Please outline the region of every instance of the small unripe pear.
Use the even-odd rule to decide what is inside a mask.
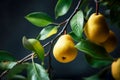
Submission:
[[[109,29],[107,24],[105,20],[105,17],[101,14],[99,12],[98,16],[96,13],[93,13],[88,20],[84,28],[84,31],[86,36],[91,42],[98,43],[104,42],[108,37],[109,33]]]
[[[53,54],[56,60],[62,63],[67,63],[73,61],[76,57],[78,52],[76,48],[74,47],[75,45],[70,35],[66,34],[61,36],[60,37],[56,43],[53,49]]]

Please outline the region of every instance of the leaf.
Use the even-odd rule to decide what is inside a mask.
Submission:
[[[71,28],[75,35],[81,39],[82,37],[83,30],[84,18],[83,12],[81,10],[77,12],[73,17],[70,22]]]
[[[103,47],[97,45],[93,43],[88,40],[82,40],[78,43],[77,43],[75,47],[79,50],[83,52],[88,55],[89,55],[94,58],[99,59],[108,60],[112,60],[112,59]]]
[[[91,67],[98,68],[102,68],[107,66],[111,64],[112,62],[112,60],[97,59],[92,57],[88,55],[85,55],[87,61],[90,65]]]
[[[22,43],[23,45],[26,49],[34,51],[34,47],[33,46],[28,40],[25,36],[22,38]]]
[[[0,61],[15,61],[16,60],[14,56],[10,55],[12,54],[6,51],[0,50]]]
[[[88,20],[91,12],[91,11],[94,9],[88,6],[85,7],[87,8],[83,11],[87,14],[85,14],[85,19]]]
[[[28,20],[28,21],[37,26],[40,27],[46,26],[52,23],[53,21],[53,20],[50,16],[45,13],[41,12],[33,12],[24,17]]]
[[[6,77],[7,77],[7,80],[13,79],[12,80],[16,78],[20,79],[21,78],[24,80],[50,80],[47,73],[44,68],[40,65],[36,63],[31,63],[33,64],[29,63],[26,63],[22,64],[18,64],[11,69],[8,73]],[[20,76],[16,76],[25,70],[27,69],[27,75],[28,79],[25,79],[27,78]]]
[[[20,75],[14,75],[12,79],[13,80],[27,80],[24,76]]]
[[[99,77],[99,75],[95,75],[82,79],[85,80],[101,80]],[[103,79],[102,78],[102,80],[103,80]]]
[[[7,69],[12,69],[17,63],[17,62],[5,61],[4,62],[0,62],[0,69],[4,70]]]
[[[11,69],[9,71],[6,76],[7,78],[7,80],[9,80],[15,77],[15,74],[16,76],[19,72],[20,73],[28,67],[28,64],[18,64]]]
[[[93,75],[88,77],[84,77],[83,80],[113,80],[111,73],[111,67],[109,66],[98,70],[98,72]]]
[[[48,26],[44,28],[43,28],[40,33],[39,36],[40,34],[40,40],[43,40],[57,33],[57,27],[59,26]]]
[[[34,64],[29,65],[27,72],[28,70],[28,80],[50,80],[47,73],[44,68],[40,65],[36,63],[32,63]]]
[[[120,24],[119,26],[120,22],[119,19],[120,21],[120,15],[118,15],[120,12],[120,4],[119,0],[101,0],[101,2],[99,2],[103,5],[101,6],[104,6],[108,9],[104,10],[108,13],[106,15],[109,20],[110,18],[110,20],[113,26],[114,25],[116,24],[118,28],[119,27],[120,29]],[[108,10],[109,10],[109,11],[108,12]],[[104,11],[104,13],[105,13],[105,12]]]
[[[81,6],[80,4],[79,9],[84,9],[88,4],[89,6],[89,1],[87,0],[82,0],[81,2]]]
[[[72,0],[58,0],[58,1],[55,7],[55,15],[57,19],[59,16],[61,16],[65,15],[68,11],[72,3]]]
[[[43,47],[37,39],[32,39],[34,38],[28,39],[25,37],[23,37],[22,42],[24,47],[36,53],[38,56],[40,60],[44,61],[44,48]]]
[[[74,40],[78,42],[81,40],[82,39],[80,39],[72,32],[69,33],[69,34],[73,39]]]

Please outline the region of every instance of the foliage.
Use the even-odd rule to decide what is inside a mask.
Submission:
[[[83,26],[84,20],[84,16],[82,11],[81,10],[79,11],[75,14],[71,20],[70,24],[71,26],[71,28],[74,34],[80,39],[82,38]]]
[[[45,13],[41,12],[35,12],[31,13],[25,17],[25,18],[33,24],[39,27],[43,27],[48,25],[52,23],[53,21],[53,20],[50,16]]]
[[[44,61],[44,48],[43,47],[37,39],[28,39],[25,37],[23,37],[22,42],[23,42],[23,46],[28,49],[32,51],[37,54],[40,60]]]
[[[116,24],[119,28],[120,27],[120,23],[119,18],[120,20],[120,15],[116,15],[120,13],[120,4],[118,0],[101,0],[101,5],[106,6],[107,7],[106,11],[107,15],[109,14],[108,18],[109,18],[112,24]],[[108,13],[108,11],[109,11],[109,12]]]
[[[42,29],[40,33],[39,34],[40,37],[39,40],[44,40],[51,36],[52,36],[52,35],[57,33],[57,30],[59,26],[49,25],[51,26],[48,26]]]
[[[68,11],[72,3],[72,0],[58,0],[58,1],[55,7],[55,14],[56,18],[57,18],[66,14]]]
[[[2,70],[6,70],[0,75],[0,79],[1,78],[5,76],[8,80],[12,79],[25,80],[52,80],[51,73],[52,68],[51,65],[51,58],[50,53],[52,53],[52,49],[54,45],[54,43],[57,39],[57,38],[63,34],[66,34],[66,32],[71,35],[71,36],[76,43],[75,47],[80,51],[78,52],[83,52],[85,56],[87,62],[94,68],[102,68],[106,67],[111,64],[114,59],[114,58],[109,55],[104,48],[98,45],[91,42],[84,36],[83,32],[84,24],[85,24],[87,19],[88,19],[92,9],[92,7],[87,6],[89,5],[88,0],[79,0],[78,4],[73,12],[70,16],[70,17],[63,21],[59,23],[55,23],[54,19],[51,16],[44,12],[32,12],[25,16],[26,19],[34,25],[38,27],[41,27],[42,29],[38,35],[38,37],[36,38],[27,38],[24,36],[22,40],[23,46],[27,49],[31,51],[32,53],[26,56],[22,59],[17,61],[9,52],[3,51],[1,49],[0,54],[0,69]],[[101,4],[108,7],[109,8],[106,8],[110,10],[110,14],[108,18],[109,19],[111,19],[111,22],[114,23],[118,23],[118,25],[120,25],[120,21],[119,20],[120,16],[116,15],[117,12],[118,14],[120,9],[120,5],[117,4],[117,1],[107,0],[101,0]],[[55,16],[56,20],[60,17],[61,17],[67,14],[72,6],[72,0],[58,0],[55,7]],[[49,56],[49,62],[47,70],[44,68],[44,64],[40,64],[40,63],[44,63],[44,60],[46,56]],[[41,41],[45,40],[52,36],[55,35],[55,37],[50,41],[49,41],[45,44],[41,44]],[[86,79],[87,80],[99,80],[97,76],[93,76],[92,78]],[[39,63],[35,63],[33,59],[38,57],[40,62]],[[70,24],[71,31],[67,32],[67,28],[69,25]],[[24,72],[24,70],[27,75],[27,76],[22,75],[22,72]],[[61,26],[63,30],[59,31],[59,30]],[[28,62],[28,60],[32,60],[32,62]],[[115,18],[113,18],[113,16],[118,16]],[[45,50],[46,46],[48,50]],[[85,9],[83,9],[83,7],[84,5]]]

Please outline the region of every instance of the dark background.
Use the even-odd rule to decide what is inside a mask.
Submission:
[[[20,59],[25,56],[29,54],[30,52],[23,47],[22,42],[22,37],[25,36],[29,38],[35,38],[42,28],[40,28],[36,27],[27,21],[24,17],[28,14],[32,12],[38,12],[40,11],[48,13],[48,14],[54,18],[54,8],[57,1],[58,0],[0,0],[0,50],[5,50],[10,52],[18,59]],[[54,73],[56,77],[67,78],[71,79],[72,78],[80,79],[81,76],[88,76],[97,72],[96,69],[91,68],[85,60],[83,53],[80,53],[76,59],[72,62],[67,64],[63,64],[59,63],[53,58],[52,59],[52,65],[54,69]],[[114,31],[117,36],[118,40],[118,45],[117,49],[113,52],[110,54],[114,57],[119,57],[120,55],[119,49],[120,45],[119,40],[120,42],[120,36],[119,34],[120,30],[118,27],[109,25],[112,30]],[[73,2],[73,6],[67,15],[58,19],[57,21],[59,22],[63,20],[68,17],[73,10],[75,6],[76,5],[78,0],[76,0]],[[94,0],[90,0],[91,4],[90,5],[94,7]],[[42,42],[43,44],[46,42]],[[101,11],[102,13],[102,8]]]

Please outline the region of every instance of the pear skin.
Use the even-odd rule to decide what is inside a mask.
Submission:
[[[98,16],[96,13],[93,13],[88,20],[84,28],[84,31],[87,38],[92,42],[97,43],[101,43],[105,41],[108,37],[109,33],[109,29],[107,24],[105,20],[105,17],[101,14],[99,12]]]
[[[61,36],[60,37],[54,46],[53,51],[53,55],[57,61],[61,62],[62,63],[67,63],[73,61],[76,57],[78,52],[76,48],[74,47],[75,45],[73,41],[73,40],[70,35],[66,34]]]
[[[120,80],[120,58],[118,58],[118,60],[113,62],[111,66],[111,70],[113,78],[116,80]]]
[[[100,44],[106,49],[106,50],[109,54],[111,52],[114,51],[117,46],[117,39],[113,31],[110,30],[109,33],[109,35],[106,41]]]

